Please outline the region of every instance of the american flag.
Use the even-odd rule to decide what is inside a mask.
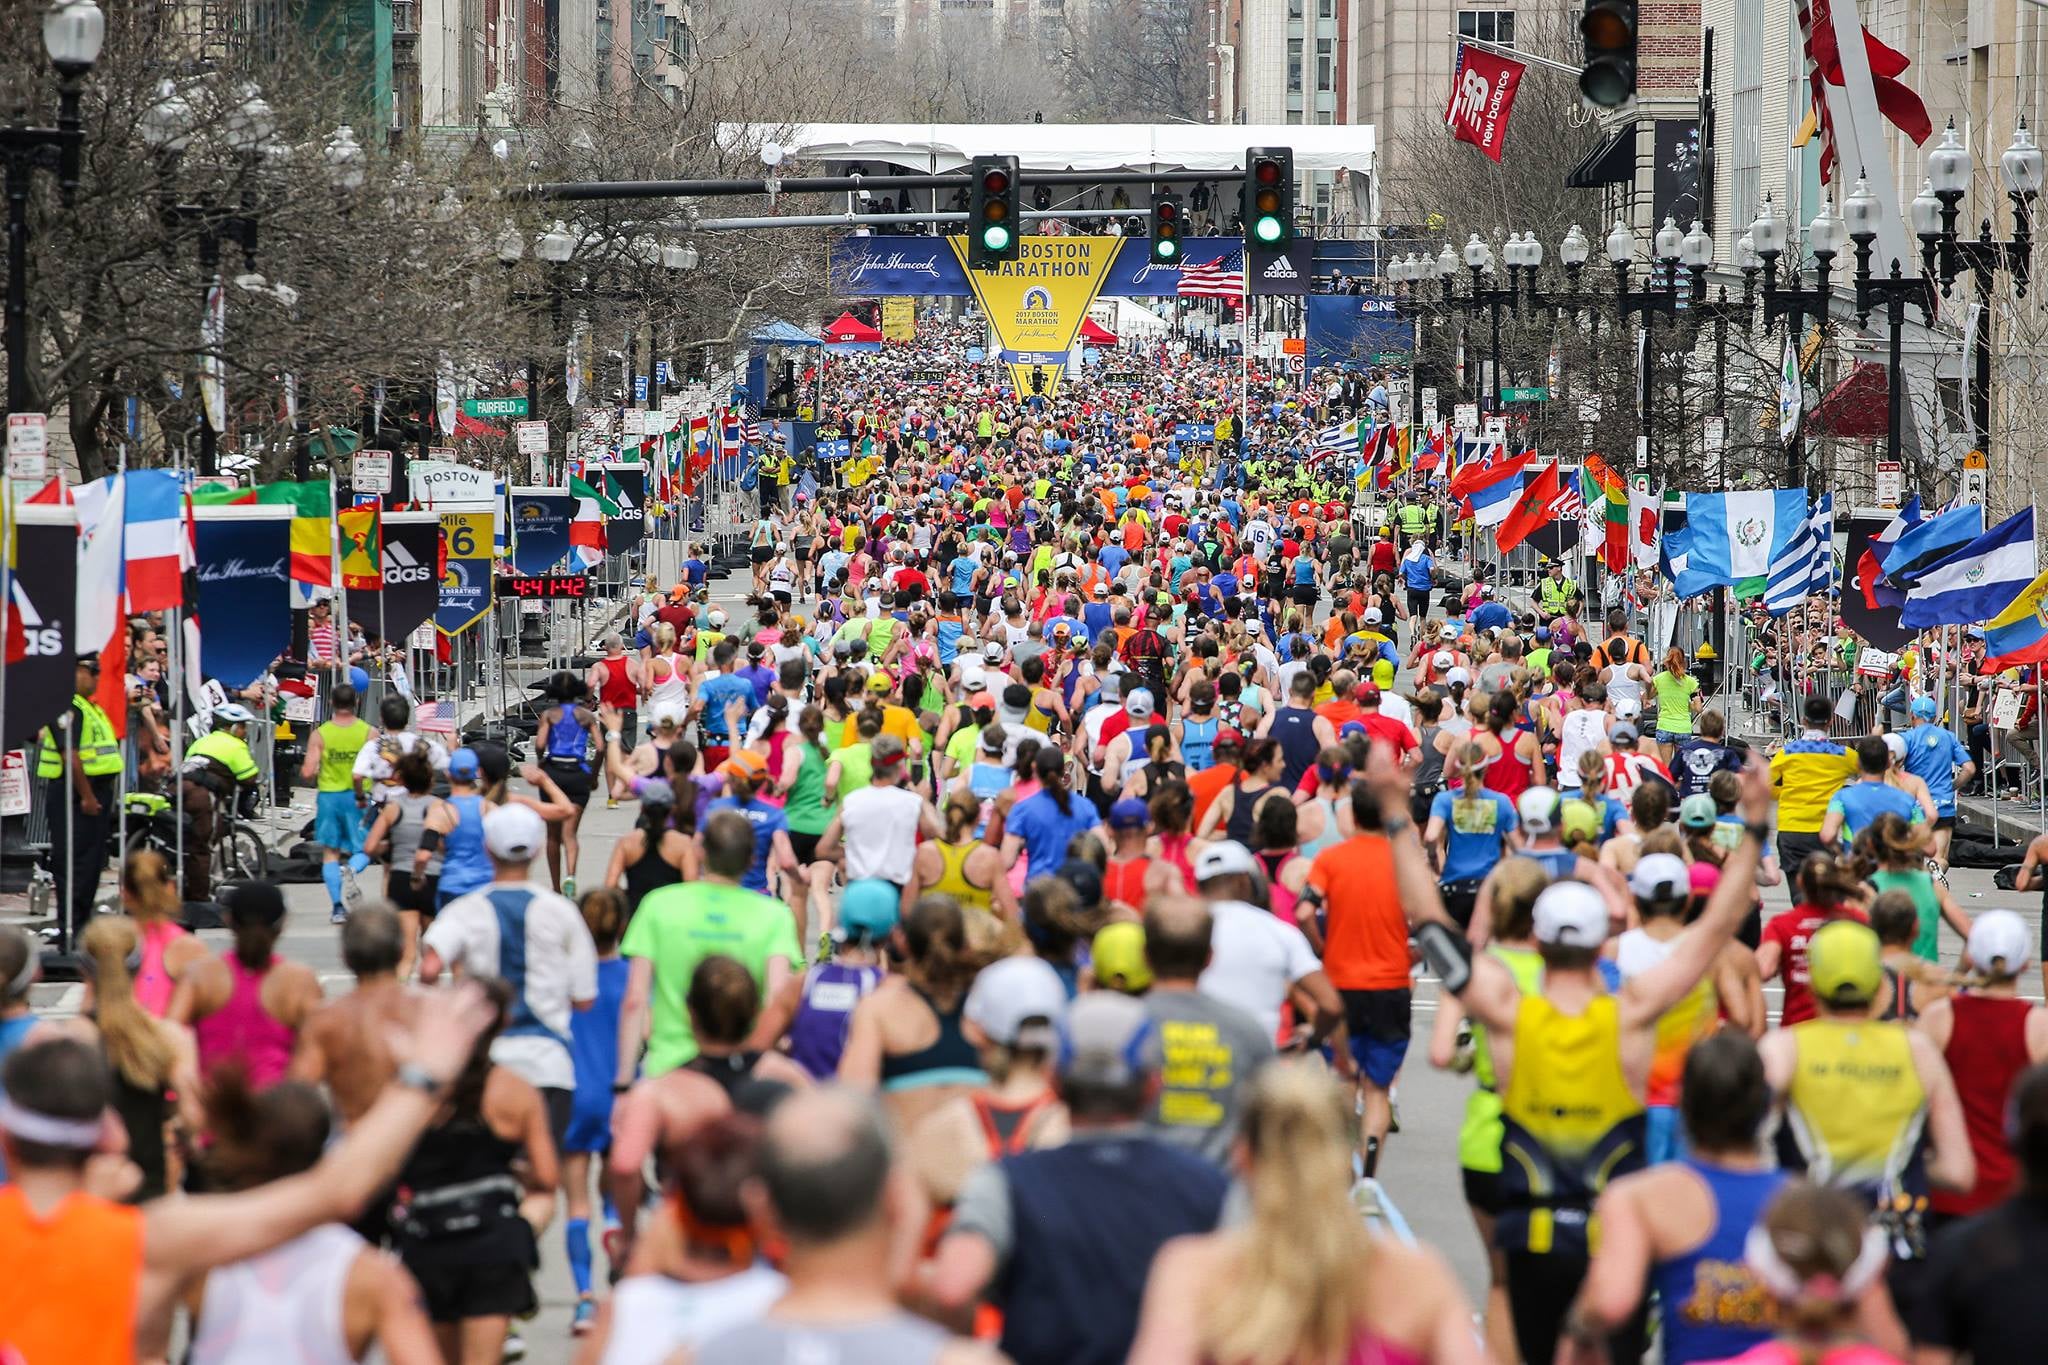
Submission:
[[[1187,264],[1181,267],[1176,293],[1182,297],[1213,298],[1234,301],[1242,299],[1244,292],[1244,253],[1240,248],[1213,261]]]
[[[742,441],[747,445],[758,446],[761,442],[761,429],[759,423],[749,417],[743,421],[741,428]]]
[[[454,703],[445,700],[423,701],[417,705],[414,715],[414,728],[422,734],[435,733],[454,735],[455,729]]]

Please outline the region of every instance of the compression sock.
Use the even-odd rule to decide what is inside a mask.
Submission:
[[[592,1291],[592,1256],[588,1233],[590,1222],[582,1217],[567,1220],[565,1234],[572,1278],[578,1295],[589,1295]]]
[[[340,862],[331,860],[322,863],[322,879],[326,886],[332,905],[339,908],[343,903],[343,892],[342,869]]]
[[[359,851],[350,856],[348,860],[348,866],[352,873],[360,874],[369,866],[372,860],[367,853]]]
[[[1369,1179],[1376,1179],[1376,1172],[1381,1146],[1381,1140],[1377,1138],[1367,1138],[1364,1159],[1364,1176]]]

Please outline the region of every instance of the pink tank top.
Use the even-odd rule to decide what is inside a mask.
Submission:
[[[168,921],[155,921],[140,926],[141,961],[133,979],[133,992],[139,1004],[152,1017],[163,1018],[177,985],[165,968],[165,957],[170,944],[185,936],[186,932],[182,926]]]
[[[283,1079],[294,1051],[296,1031],[272,1017],[262,1006],[261,993],[268,969],[278,961],[274,956],[262,972],[250,970],[230,952],[222,958],[232,975],[233,988],[227,1004],[196,1022],[194,1030],[200,1072],[205,1075],[223,1063],[238,1063],[245,1068],[251,1088],[261,1090]]]

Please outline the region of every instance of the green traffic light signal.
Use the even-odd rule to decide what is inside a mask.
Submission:
[[[1261,217],[1254,223],[1254,235],[1260,242],[1270,244],[1279,241],[1283,234],[1283,224],[1275,217]]]
[[[1178,243],[1170,238],[1162,238],[1155,245],[1155,254],[1164,257],[1172,257],[1178,255]]]
[[[982,235],[983,244],[990,252],[1001,252],[1009,247],[1011,236],[1008,228],[1000,224],[991,224],[984,228]]]

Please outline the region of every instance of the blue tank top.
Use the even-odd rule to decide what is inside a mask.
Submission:
[[[1213,742],[1221,726],[1221,716],[1213,715],[1206,720],[1199,720],[1183,717],[1182,724],[1181,751],[1183,764],[1188,772],[1198,772],[1213,766]]]
[[[479,795],[450,797],[459,819],[444,843],[443,862],[439,889],[442,894],[450,897],[467,893],[490,884],[493,871],[484,843],[483,830],[484,803]]]
[[[585,767],[589,729],[577,719],[574,706],[565,705],[560,708],[556,719],[551,723],[546,756],[551,761],[566,761]]]
[[[1314,583],[1315,563],[1305,554],[1296,559],[1294,563],[1294,581],[1297,586],[1308,586]]]
[[[603,1096],[605,1110],[609,1109],[617,1069],[619,1020],[629,973],[629,962],[620,956],[600,960],[597,964],[597,995],[591,1009],[572,1012],[570,1039],[575,1078],[575,1091],[579,1098]]]
[[[1315,712],[1306,708],[1280,707],[1274,713],[1267,735],[1278,742],[1285,759],[1281,784],[1291,789],[1297,788],[1303,777],[1316,761],[1321,745],[1315,733]]]
[[[11,1053],[20,1047],[39,1021],[35,1014],[31,1013],[14,1019],[0,1020],[0,1065],[4,1063]],[[4,1157],[0,1157],[0,1183],[4,1183],[7,1177]]]
[[[1716,1224],[1703,1244],[1688,1254],[1653,1264],[1651,1279],[1661,1306],[1663,1358],[1670,1365],[1731,1359],[1770,1338],[1774,1332],[1767,1323],[1771,1297],[1744,1264],[1744,1240],[1764,1208],[1788,1178],[1784,1171],[1730,1171],[1681,1157],[1681,1161],[1710,1188],[1716,1209]]]
[[[880,966],[859,966],[827,961],[811,968],[805,978],[800,1001],[790,1027],[790,1055],[815,1081],[829,1081],[837,1072],[853,1009],[882,979]]]
[[[1553,880],[1569,877],[1575,870],[1579,855],[1571,849],[1538,850],[1526,849],[1519,855],[1541,864]]]

